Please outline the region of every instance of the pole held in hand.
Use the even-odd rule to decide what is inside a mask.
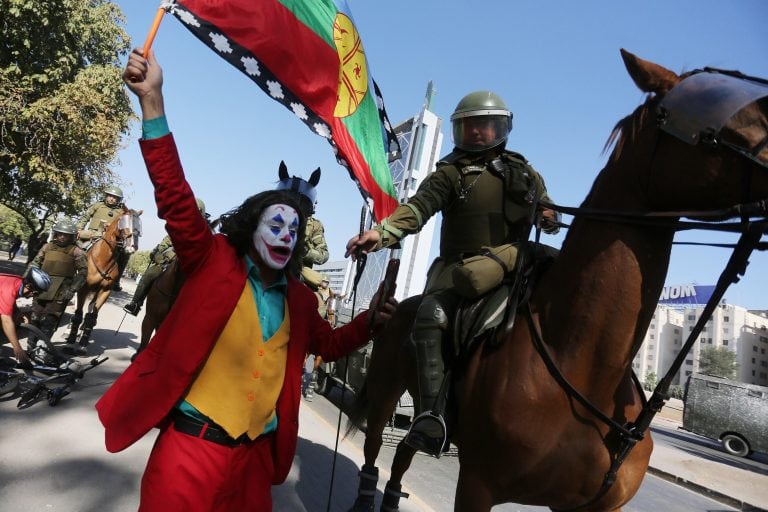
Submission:
[[[158,30],[163,17],[166,11],[166,7],[164,4],[159,7],[157,11],[151,27],[144,44],[143,49],[143,57],[147,58],[150,49]]]

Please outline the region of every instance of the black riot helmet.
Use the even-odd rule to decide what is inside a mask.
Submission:
[[[481,152],[505,144],[508,135],[512,128],[512,114],[501,97],[490,91],[475,91],[462,98],[451,116],[453,140],[455,146],[465,151],[472,152]]]

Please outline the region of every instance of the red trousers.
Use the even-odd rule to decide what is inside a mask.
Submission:
[[[272,511],[271,483],[274,471],[272,455],[272,435],[267,435],[249,443],[231,447],[218,444],[179,432],[171,425],[160,433],[152,450],[141,483],[141,499],[139,512],[168,512],[173,511],[196,512],[266,512]]]

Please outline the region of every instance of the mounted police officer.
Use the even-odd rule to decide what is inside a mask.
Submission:
[[[451,322],[462,299],[455,287],[452,273],[463,259],[480,254],[484,249],[521,242],[527,238],[538,200],[548,199],[544,181],[521,154],[506,150],[505,145],[512,126],[512,114],[499,96],[491,91],[476,91],[461,99],[451,117],[455,149],[437,164],[436,171],[425,179],[414,196],[373,229],[352,238],[347,245],[347,256],[359,250],[365,253],[392,246],[409,234],[418,232],[434,214],[441,211],[443,215],[439,256],[430,269],[422,301],[417,312],[410,339],[417,360],[420,410],[404,440],[410,446],[436,456],[447,448],[446,424],[443,418],[445,397],[440,395],[446,369],[442,351]],[[542,227],[548,232],[556,232],[558,228],[556,213],[545,209],[542,213]]]
[[[123,307],[124,311],[133,315],[137,316],[148,294],[152,284],[176,258],[176,254],[171,241],[170,236],[166,235],[156,247],[150,252],[150,262],[147,268],[143,274],[137,286],[131,301]],[[205,205],[202,199],[196,198],[197,208],[206,220],[211,216],[206,213]]]
[[[47,290],[36,297],[33,303],[32,323],[38,326],[48,337],[52,336],[67,305],[87,279],[88,265],[85,251],[75,244],[77,230],[73,221],[68,218],[62,218],[53,225],[51,241],[47,243],[42,247],[28,267],[27,274],[33,267],[44,271],[50,276],[51,284]]]
[[[78,233],[78,245],[85,250],[102,235],[106,226],[110,224],[122,214],[125,207],[122,202],[123,196],[122,190],[114,185],[109,185],[104,190],[104,199],[93,203],[83,215],[77,225]],[[116,255],[116,262],[118,266],[118,276],[113,284],[113,290],[120,291],[120,280],[130,255],[124,251],[118,251]]]

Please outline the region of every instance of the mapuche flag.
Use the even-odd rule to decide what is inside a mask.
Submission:
[[[374,216],[378,221],[390,214],[398,204],[388,165],[388,155],[399,155],[399,146],[385,112],[382,97],[370,74],[360,38],[345,0],[175,0],[169,9],[196,36],[219,55],[248,76],[275,100],[285,105],[313,131],[329,140],[340,164],[345,165],[364,197],[372,199]]]

